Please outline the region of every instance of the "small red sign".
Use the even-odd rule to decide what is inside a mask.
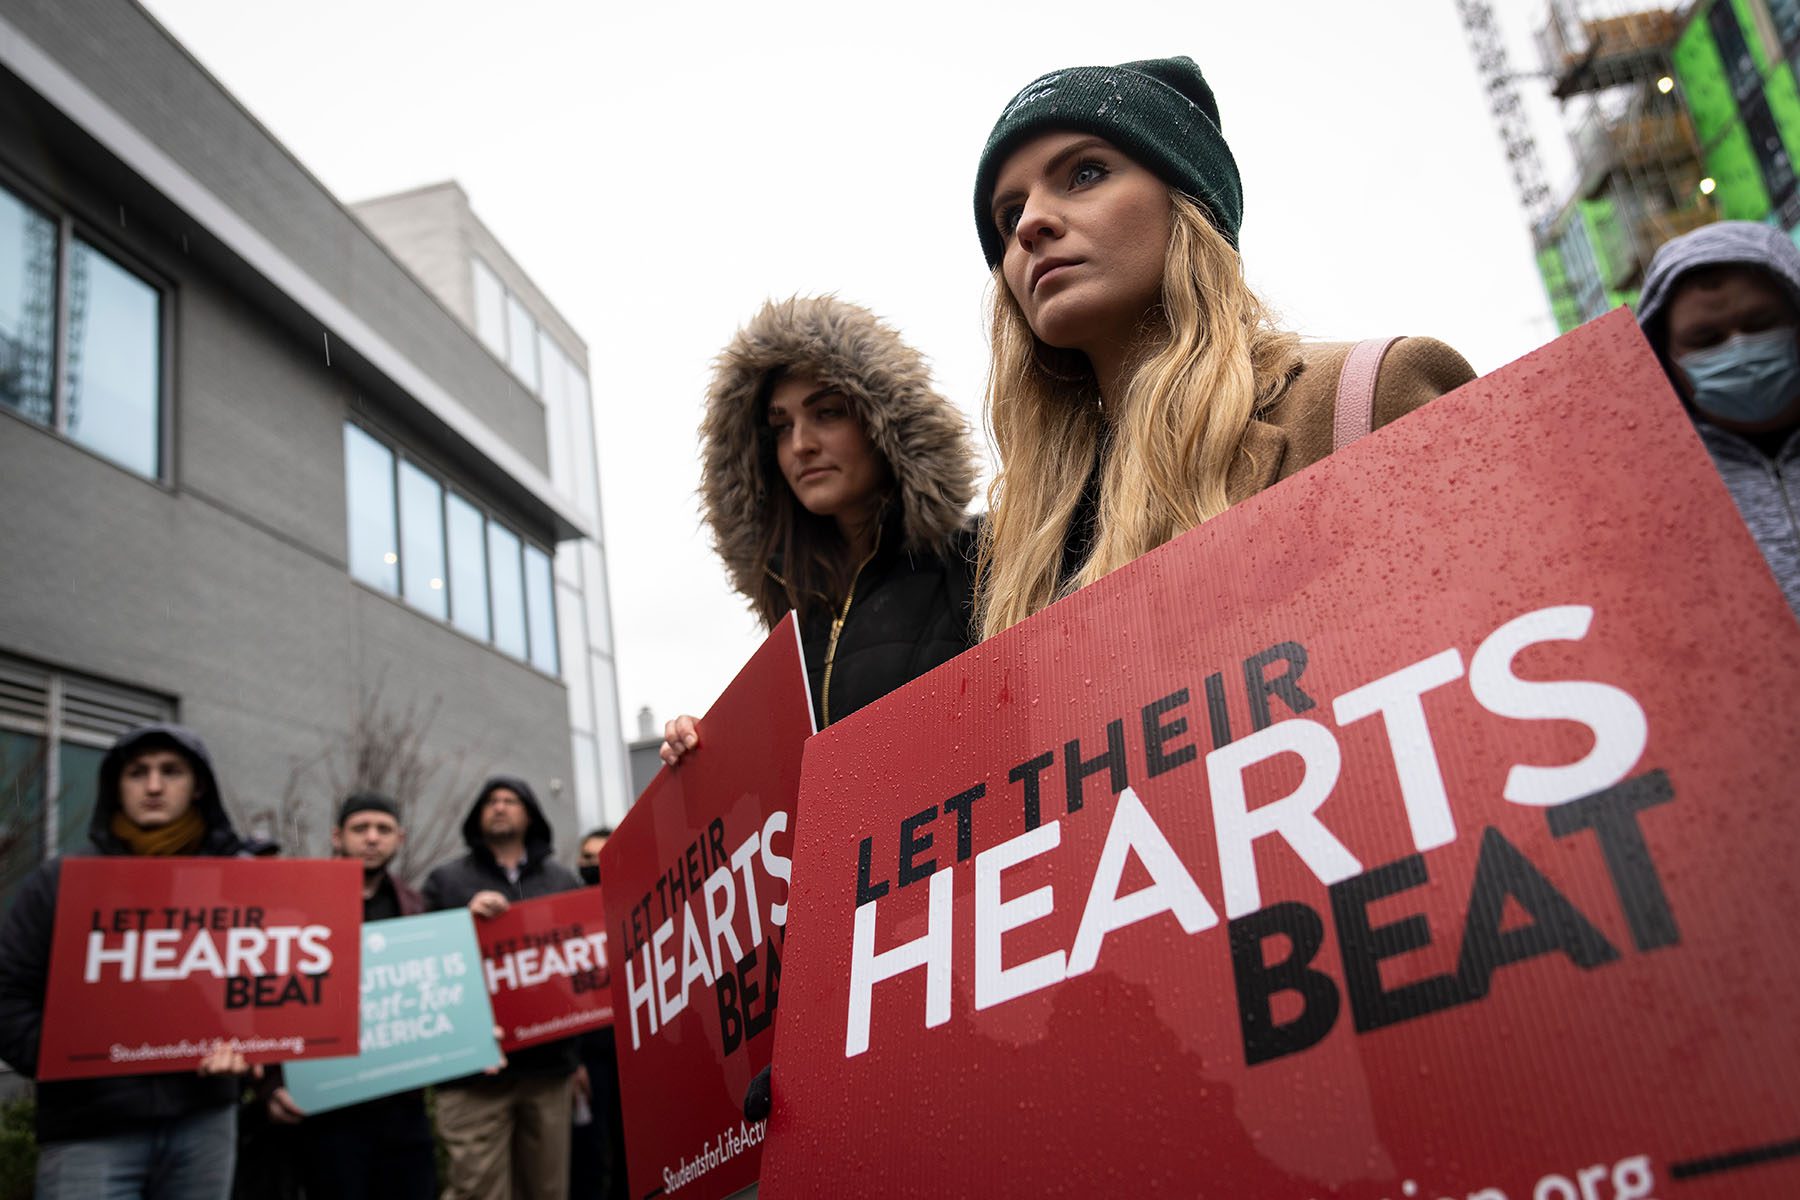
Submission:
[[[745,1121],[742,1104],[748,1083],[770,1060],[781,973],[794,804],[804,743],[813,731],[810,697],[793,614],[777,626],[700,722],[701,744],[675,769],[661,769],[601,852],[608,928],[622,950],[613,983],[618,1058],[632,1196],[676,1192],[702,1200],[730,1195],[758,1179],[764,1123]]]
[[[821,733],[807,749],[763,1200],[821,1196],[1203,1196],[1293,1200],[1684,1200],[1800,1196],[1800,945],[1789,930],[1800,850],[1800,631],[1629,313],[1617,313],[1446,397],[1234,509]]]
[[[506,912],[494,918],[478,918],[475,923],[495,1022],[502,1029],[501,1046],[505,1052],[610,1026],[613,1018],[607,943],[601,899],[597,889],[581,888],[512,904]]]
[[[348,860],[112,857],[71,857],[62,861],[37,1077],[44,1080],[193,1071],[219,1040],[233,1040],[251,1063],[354,1054],[358,1045],[361,911],[361,867]]]

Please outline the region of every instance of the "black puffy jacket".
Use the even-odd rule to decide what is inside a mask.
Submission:
[[[907,554],[890,531],[884,531],[883,542],[857,576],[846,606],[837,610],[843,619],[834,653],[831,638],[834,614],[818,614],[802,629],[802,641],[815,715],[820,728],[839,720],[968,649],[972,624],[974,532],[971,524],[942,554]]]
[[[164,1121],[236,1103],[241,1083],[233,1077],[201,1077],[192,1073],[167,1073],[38,1083],[36,1125],[38,1142],[99,1137],[141,1129]],[[0,931],[0,1058],[26,1076],[36,1076],[61,859],[42,864],[24,881]],[[194,767],[201,790],[197,804],[207,826],[202,855],[229,857],[239,855],[242,845],[224,810],[210,757],[199,737],[184,727],[164,724],[143,727],[126,734],[108,751],[101,764],[96,801],[89,825],[92,855],[123,855],[131,853],[109,828],[118,807],[118,783],[125,761],[141,749],[172,745],[183,751]]]
[[[553,837],[551,828],[532,789],[523,779],[499,774],[484,782],[461,830],[470,852],[432,870],[421,890],[427,910],[436,911],[466,906],[477,893],[491,889],[515,901],[531,899],[583,887],[577,874],[553,858]],[[488,848],[480,830],[480,809],[490,794],[502,786],[518,794],[529,814],[524,860],[516,882],[509,879]],[[579,1064],[577,1039],[571,1037],[509,1052],[503,1076],[546,1076],[572,1073]],[[483,1077],[474,1076],[462,1082],[472,1082]]]

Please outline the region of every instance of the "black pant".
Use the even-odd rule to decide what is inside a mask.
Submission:
[[[617,1076],[617,1056],[611,1029],[584,1034],[581,1039],[581,1056],[590,1080],[592,1121],[587,1125],[573,1128],[571,1142],[571,1200],[627,1200],[627,1174],[621,1104]]]
[[[302,1125],[306,1146],[305,1176],[309,1200],[435,1200],[437,1182],[434,1144],[421,1092],[411,1092],[309,1117]]]

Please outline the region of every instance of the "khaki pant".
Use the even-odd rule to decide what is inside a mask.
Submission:
[[[448,1181],[442,1200],[567,1200],[572,1110],[570,1075],[548,1077],[494,1078],[437,1090],[436,1097],[437,1128],[449,1157]]]

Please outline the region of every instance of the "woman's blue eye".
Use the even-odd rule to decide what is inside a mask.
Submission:
[[[1079,164],[1071,177],[1071,185],[1078,186],[1093,182],[1103,177],[1108,173],[1104,165],[1097,162],[1087,161]]]
[[[1013,234],[1022,215],[1022,208],[1018,206],[1010,206],[1000,211],[996,218],[996,224],[1003,237],[1007,237]]]

